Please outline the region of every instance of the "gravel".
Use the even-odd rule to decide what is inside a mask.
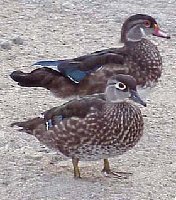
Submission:
[[[0,0],[0,6],[2,7],[0,15],[0,39],[4,41],[5,45],[1,44],[0,53],[1,72],[0,85],[0,128],[0,200],[7,200],[56,200],[90,200],[176,200],[176,138],[175,134],[176,126],[176,86],[176,61],[175,57],[176,51],[176,32],[176,0],[166,1],[162,0],[148,1],[150,0],[134,1],[125,0],[121,1],[109,0],[105,1],[99,0],[87,0],[83,1],[77,0],[58,1],[50,0]],[[64,102],[52,96],[49,91],[39,88],[21,88],[9,78],[9,74],[14,70],[32,71],[30,64],[42,59],[49,59],[70,58],[108,47],[117,47],[120,34],[120,28],[125,18],[136,13],[146,13],[155,17],[159,22],[160,26],[171,34],[172,40],[153,38],[157,42],[163,58],[164,68],[162,78],[155,91],[151,94],[147,108],[141,109],[145,116],[145,135],[134,149],[119,157],[110,159],[111,166],[115,170],[133,172],[132,176],[126,180],[121,180],[103,177],[101,173],[102,161],[94,162],[80,162],[82,180],[73,180],[72,164],[70,160],[45,148],[33,137],[24,133],[19,133],[8,125],[15,121],[39,115],[43,111]]]

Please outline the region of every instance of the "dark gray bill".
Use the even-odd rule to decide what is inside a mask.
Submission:
[[[138,91],[132,90],[130,90],[131,95],[130,99],[134,100],[133,101],[142,105],[145,107],[146,107],[146,102],[145,102],[142,100],[137,92]]]

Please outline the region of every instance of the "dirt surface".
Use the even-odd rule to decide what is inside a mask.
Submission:
[[[157,0],[153,1],[143,0],[138,2],[126,0],[121,1],[109,0],[87,0],[83,1],[61,0],[0,0],[1,9],[0,16],[0,61],[1,67],[0,90],[0,128],[0,200],[32,200],[36,199],[43,200],[86,200],[90,199],[99,200],[172,200],[176,199],[176,84],[176,47],[176,24],[176,0]],[[35,138],[24,133],[19,133],[8,125],[14,121],[36,116],[44,110],[60,104],[62,101],[53,97],[47,90],[32,88],[21,88],[8,77],[13,70],[31,71],[31,64],[44,58],[48,59],[69,58],[109,47],[117,47],[120,34],[120,28],[125,18],[136,13],[146,13],[155,17],[163,29],[167,30],[172,36],[171,40],[155,38],[163,57],[164,67],[162,78],[155,91],[150,97],[147,108],[141,111],[148,116],[145,119],[145,135],[134,149],[119,157],[110,159],[111,167],[116,170],[134,173],[129,179],[125,180],[106,178],[101,174],[102,162],[80,162],[82,180],[74,180],[71,161],[41,146]]]

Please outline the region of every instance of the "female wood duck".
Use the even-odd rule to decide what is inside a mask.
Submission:
[[[90,95],[97,93],[102,93],[105,89],[107,80],[113,75],[116,75],[120,73],[132,75],[137,81],[137,85],[143,88],[151,88],[157,83],[162,71],[162,60],[159,52],[156,46],[148,40],[144,38],[147,35],[152,35],[164,38],[169,38],[171,37],[160,29],[155,19],[150,16],[142,14],[137,14],[128,18],[123,24],[121,32],[121,41],[125,45],[121,48],[112,48],[99,51],[83,56],[71,59],[52,61],[40,61],[34,64],[39,67],[30,73],[25,73],[21,71],[15,71],[9,76],[21,86],[28,87],[41,87],[46,88],[57,96],[62,98],[77,95],[81,96]]]
[[[140,109],[132,103],[134,101],[146,107],[146,103],[142,101],[137,92],[136,87],[136,81],[132,76],[119,74],[112,77],[108,80],[105,92],[106,100],[99,99],[91,96],[73,100],[61,106],[53,108],[43,113],[42,117],[35,118],[24,122],[16,122],[12,124],[12,126],[16,125],[23,128],[19,131],[24,131],[35,136],[40,142],[50,148],[60,152],[66,156],[72,158],[74,169],[74,177],[80,178],[80,172],[78,166],[78,160],[87,160],[91,161],[93,160],[104,159],[104,166],[103,171],[106,175],[111,174],[121,178],[121,173],[111,172],[109,165],[108,158],[120,155],[133,147],[140,139],[143,133],[143,118]]]

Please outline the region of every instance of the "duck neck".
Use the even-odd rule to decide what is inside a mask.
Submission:
[[[115,90],[113,86],[108,86],[106,89],[105,93],[106,95],[106,99],[107,103],[116,104],[114,103],[119,103],[123,102],[125,98],[127,98],[126,94],[123,92],[117,91],[116,88]]]

